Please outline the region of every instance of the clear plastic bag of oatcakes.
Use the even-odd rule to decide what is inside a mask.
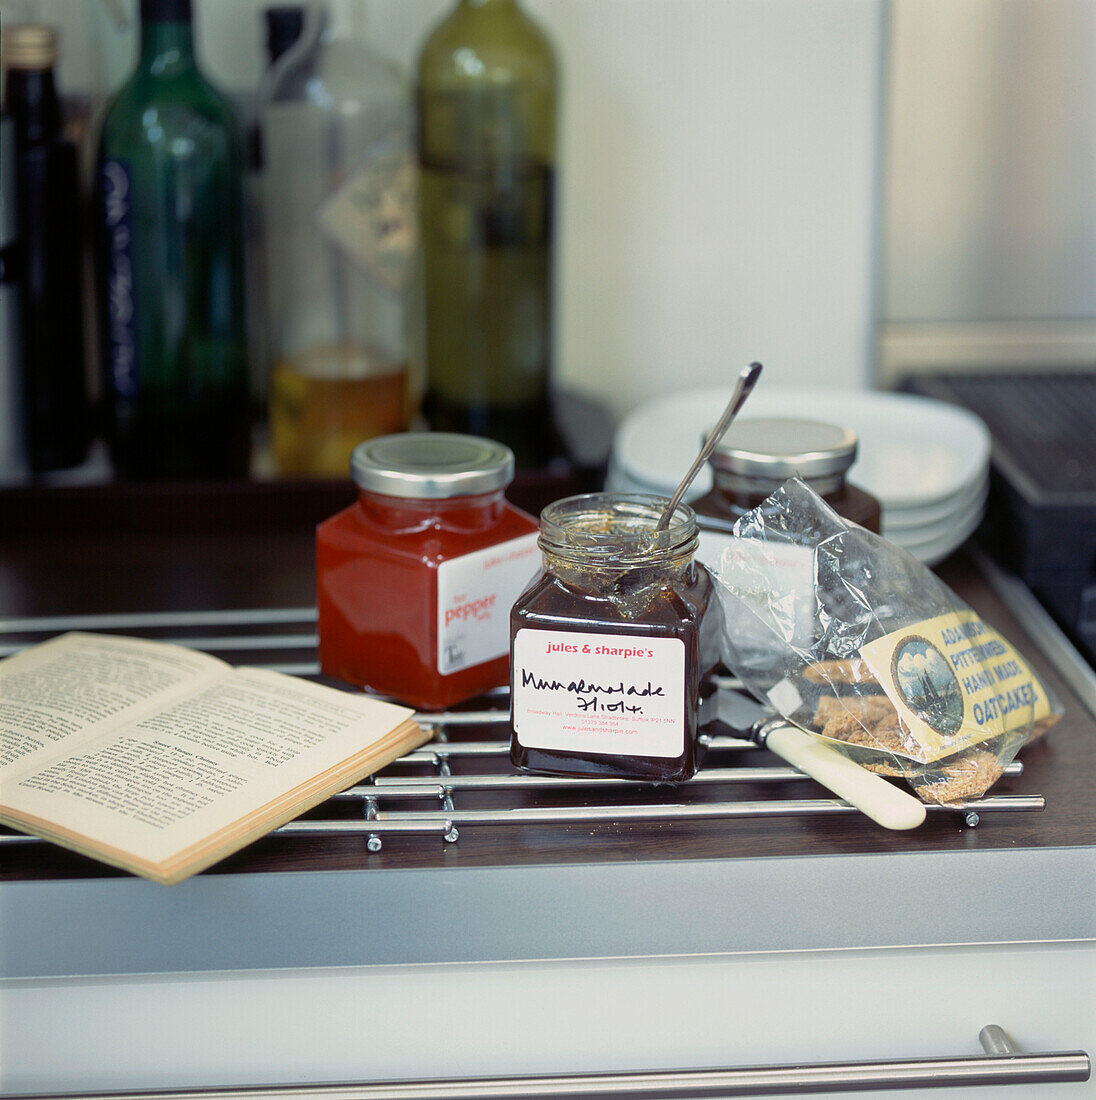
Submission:
[[[980,797],[996,780],[1021,747],[1050,728],[1062,714],[1061,706],[1020,653],[929,570],[905,550],[841,518],[804,482],[793,478],[737,523],[715,571],[724,611],[723,660],[756,696],[799,727],[817,735],[870,770],[905,779],[925,802],[954,803]]]

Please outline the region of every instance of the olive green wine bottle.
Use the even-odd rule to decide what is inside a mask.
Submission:
[[[556,129],[557,67],[552,44],[514,0],[459,0],[452,12],[429,34],[419,57],[417,95],[422,247],[424,268],[426,377],[424,411],[431,428],[484,435],[510,445],[520,466],[541,466],[551,455],[553,435],[548,409],[552,353],[552,300],[554,173]]]
[[[204,477],[246,474],[249,455],[248,377],[244,309],[241,149],[231,110],[195,64],[190,0],[141,0],[141,47],[136,69],[111,103],[102,125],[97,172],[97,213],[101,250],[102,332],[111,453],[117,473],[127,477]]]

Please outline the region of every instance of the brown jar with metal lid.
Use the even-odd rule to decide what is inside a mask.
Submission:
[[[855,432],[839,426],[804,419],[784,418],[748,418],[735,421],[709,460],[713,473],[713,487],[707,494],[691,502],[701,527],[729,525],[757,506],[790,477],[799,477],[818,493],[840,516],[878,534],[881,527],[881,505],[874,496],[845,480],[847,472],[857,457],[858,439]]]
[[[679,504],[665,530],[656,528],[667,499],[643,494],[597,493],[570,497],[550,504],[541,512],[539,545],[545,561],[542,572],[517,599],[511,611],[511,761],[519,768],[551,774],[669,782],[687,781],[696,771],[701,713],[702,679],[717,663],[722,618],[709,573],[693,560],[698,541],[696,517],[689,507]]]

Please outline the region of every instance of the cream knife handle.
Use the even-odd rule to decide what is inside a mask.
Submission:
[[[792,765],[811,777],[884,827],[893,830],[907,830],[921,825],[926,816],[926,807],[917,798],[837,752],[822,741],[787,723],[774,721],[763,726],[765,746]]]

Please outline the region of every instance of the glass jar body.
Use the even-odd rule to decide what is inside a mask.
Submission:
[[[398,699],[421,710],[440,710],[507,682],[506,632],[508,607],[536,567],[535,521],[506,501],[502,491],[438,500],[421,500],[390,497],[362,490],[357,502],[319,525],[317,532],[317,593],[320,660],[322,673]]]
[[[517,600],[511,612],[511,761],[520,768],[553,774],[591,775],[673,783],[690,778],[696,771],[700,677],[718,662],[719,615],[711,578],[704,566],[693,561],[696,539],[695,519],[686,507],[685,535],[680,522],[662,547],[634,546],[633,533],[625,533],[621,556],[613,559],[610,546],[562,545],[553,541],[549,512],[577,501],[593,501],[591,512],[620,500],[657,501],[623,494],[596,494],[551,505],[541,520],[544,569]]]

